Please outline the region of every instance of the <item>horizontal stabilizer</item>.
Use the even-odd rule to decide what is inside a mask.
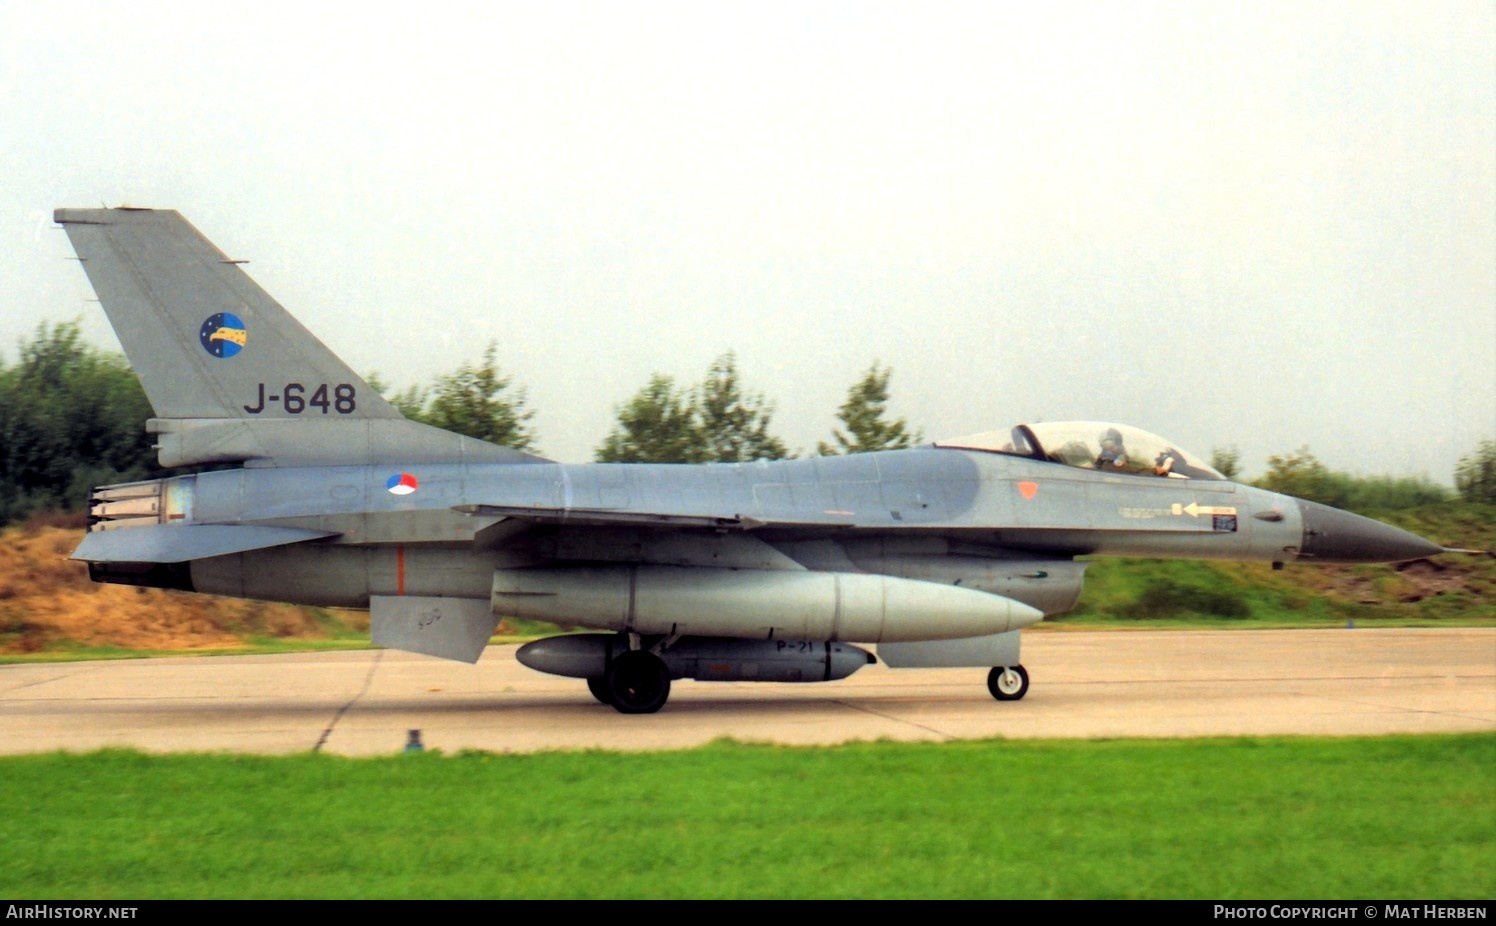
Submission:
[[[477,662],[499,622],[487,599],[410,596],[373,596],[370,600],[371,640],[375,645],[470,663]]]
[[[337,532],[252,525],[209,525],[155,524],[88,533],[72,555],[72,559],[93,562],[176,563],[338,536]]]

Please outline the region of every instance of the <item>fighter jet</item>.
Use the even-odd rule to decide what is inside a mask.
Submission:
[[[839,680],[880,659],[889,666],[986,668],[988,691],[1000,702],[1024,698],[1030,679],[1020,660],[1020,630],[1075,605],[1087,565],[1075,558],[1094,554],[1322,563],[1396,562],[1439,554],[1444,548],[1400,529],[1308,501],[1232,483],[1197,456],[1150,432],[1102,422],[1030,423],[896,451],[781,461],[707,465],[563,464],[407,420],[176,212],[139,209],[61,209],[56,212],[147,394],[161,466],[228,468],[93,489],[88,533],[74,553],[95,581],[370,611],[374,644],[475,663],[504,617],[596,630],[544,638],[519,648],[517,659],[534,670],[585,680],[594,698],[624,713],[654,713],[667,702],[672,680],[804,682]]]

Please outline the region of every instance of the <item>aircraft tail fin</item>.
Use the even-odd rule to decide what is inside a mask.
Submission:
[[[409,421],[176,211],[128,208],[55,210],[54,219],[65,229],[156,415],[146,429],[159,436],[159,459],[163,466],[234,462],[268,466],[402,462],[539,462],[541,458]]]
[[[401,418],[400,413],[287,312],[227,256],[175,211],[136,209],[58,209],[53,218],[63,226],[159,419]]]

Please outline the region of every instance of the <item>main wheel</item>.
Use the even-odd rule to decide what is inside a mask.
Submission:
[[[1023,699],[1029,687],[1029,676],[1023,665],[1009,667],[995,667],[990,671],[987,684],[990,692],[994,698],[1000,701],[1009,701]]]
[[[606,676],[598,676],[586,678],[587,688],[597,701],[605,705],[612,706],[613,702],[608,687]]]
[[[652,713],[658,711],[667,700],[670,690],[670,675],[665,663],[655,655],[641,650],[623,652],[613,659],[606,676],[606,688],[612,705],[621,713],[632,714]]]

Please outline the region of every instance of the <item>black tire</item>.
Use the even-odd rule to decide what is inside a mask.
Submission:
[[[1010,667],[994,667],[989,673],[987,685],[991,694],[998,701],[1014,701],[1022,699],[1026,694],[1029,687],[1029,676],[1022,664]]]
[[[599,676],[586,678],[588,690],[599,703],[609,706],[613,705],[605,676]]]
[[[665,703],[670,693],[670,673],[664,662],[653,654],[641,650],[624,652],[615,657],[609,667],[606,679],[606,685],[612,706],[621,713],[640,714],[657,712]]]

